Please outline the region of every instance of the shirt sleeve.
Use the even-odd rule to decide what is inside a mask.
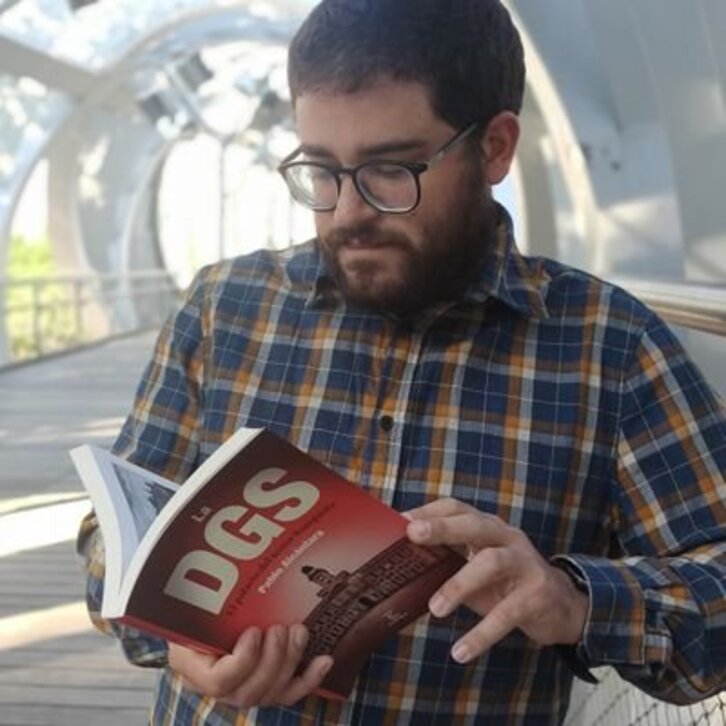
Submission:
[[[568,563],[581,576],[590,592],[591,608],[579,651],[590,666],[612,665],[628,680],[649,694],[674,703],[694,703],[726,687],[726,415],[723,403],[715,396],[667,326],[654,315],[645,331],[623,383],[623,397],[612,489],[617,511],[616,534],[621,557],[613,559],[573,555],[555,558]]]
[[[203,307],[206,270],[202,270],[192,283],[181,307],[167,322],[158,337],[152,357],[143,374],[132,409],[113,447],[114,453],[174,481],[182,482],[196,466],[199,444],[203,365]],[[166,665],[168,648],[165,641],[145,635],[134,629],[104,620],[100,615],[103,593],[104,569],[104,547],[96,516],[92,511],[82,522],[77,541],[77,550],[85,565],[87,576],[86,601],[90,617],[94,625],[103,632],[117,637],[128,660],[136,665],[158,667]]]

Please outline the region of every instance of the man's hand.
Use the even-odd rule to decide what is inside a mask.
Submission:
[[[412,521],[408,526],[408,536],[415,543],[426,545],[440,544],[467,548],[469,561],[432,596],[428,606],[434,616],[445,617],[462,603],[484,617],[452,647],[452,657],[459,662],[467,662],[490,648],[517,627],[539,645],[574,644],[581,639],[589,608],[589,597],[577,589],[567,574],[547,562],[537,551],[524,533],[501,520],[454,499],[442,499],[406,513]]]
[[[240,708],[276,705],[291,705],[308,695],[319,686],[332,664],[331,656],[319,656],[312,661],[302,675],[296,677],[295,673],[308,640],[307,628],[299,624],[288,627],[275,625],[263,633],[257,628],[250,628],[244,631],[231,654],[218,657],[205,654],[171,643],[169,645],[169,667],[182,677],[186,687],[200,694]]]

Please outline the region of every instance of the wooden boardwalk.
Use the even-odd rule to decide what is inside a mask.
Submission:
[[[90,507],[74,472],[66,450],[80,443],[110,444],[131,404],[136,384],[155,336],[146,334],[113,342],[0,373],[0,726],[103,724],[107,726],[130,726],[146,723],[156,673],[127,665],[115,641],[97,634],[90,626],[83,603],[83,573],[75,554],[73,541],[79,518]]]

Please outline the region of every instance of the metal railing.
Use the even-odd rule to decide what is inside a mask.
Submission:
[[[157,270],[145,270],[116,274],[74,274],[16,279],[0,278],[0,367],[33,359],[116,335],[159,326],[178,300],[178,289],[168,272]]]
[[[679,706],[663,702],[647,695],[619,677],[615,670],[607,668],[593,671],[600,682],[596,687],[579,681],[575,685],[564,726],[726,726],[726,694],[720,694],[691,705]]]
[[[619,279],[614,281],[637,297],[671,324],[683,326],[687,328],[726,337],[726,286],[700,284],[648,282],[624,279]]]

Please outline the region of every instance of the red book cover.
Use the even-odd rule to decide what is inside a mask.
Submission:
[[[104,597],[102,614],[169,640],[214,653],[230,652],[242,632],[250,626],[265,628],[277,624],[305,623],[311,633],[302,668],[316,655],[331,654],[335,663],[322,684],[321,695],[341,699],[348,695],[365,660],[387,637],[426,612],[428,599],[465,561],[449,548],[416,546],[405,537],[407,519],[287,442],[265,430],[242,430],[220,448],[172,497],[164,480],[96,449],[85,447],[71,452],[96,508],[107,551],[106,589],[115,587],[119,592]],[[151,525],[135,524],[141,539],[132,554],[126,553],[127,569],[120,574],[109,573],[114,547],[124,536],[107,537],[109,474],[122,481],[123,496],[113,505],[114,513],[136,495],[129,507],[132,511],[150,507]],[[98,478],[104,479],[105,497],[98,496]]]

